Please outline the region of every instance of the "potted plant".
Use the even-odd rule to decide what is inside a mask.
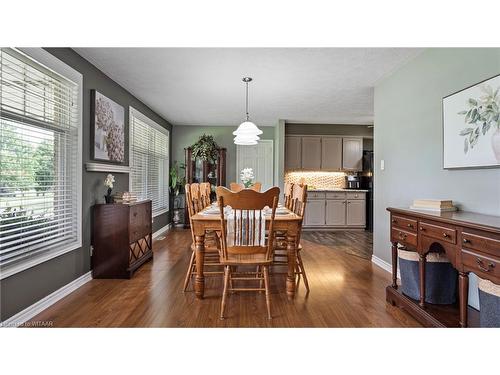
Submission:
[[[219,148],[212,135],[203,134],[196,143],[191,146],[192,152],[192,156],[194,159],[199,158],[204,161],[211,162],[216,162],[218,155],[218,148]]]
[[[245,187],[245,188],[249,188],[253,186],[254,183],[253,182],[254,177],[253,170],[252,168],[243,168],[240,174],[240,178]]]
[[[114,176],[112,174],[108,174],[104,182],[104,184],[107,188],[107,195],[103,196],[105,197],[105,202],[108,204],[113,203],[113,198],[111,194],[114,184],[115,180]]]
[[[185,173],[182,171],[185,170],[185,164],[174,161],[174,162],[170,171],[170,190],[173,197],[173,215],[172,220],[174,225],[178,225],[181,220],[181,212],[183,208],[182,205],[183,200],[180,194],[186,182],[185,177]]]

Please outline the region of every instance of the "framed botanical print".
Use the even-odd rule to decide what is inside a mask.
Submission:
[[[125,160],[124,107],[118,104],[112,100],[95,90],[91,91],[92,112],[91,116],[93,121],[92,128],[92,135],[93,145],[92,147],[94,160],[102,160],[117,163],[123,163]]]
[[[443,98],[443,168],[449,168],[500,167],[500,75],[498,75]]]

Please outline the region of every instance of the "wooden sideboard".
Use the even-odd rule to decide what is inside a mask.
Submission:
[[[464,327],[476,325],[473,315],[478,313],[473,309],[468,307],[468,274],[472,272],[482,278],[500,285],[500,217],[461,211],[440,213],[428,211],[393,208],[386,208],[390,213],[390,235],[392,246],[392,284],[386,288],[386,298],[388,302],[404,309],[425,326],[446,327]],[[454,305],[433,305],[425,303],[425,277],[426,255],[430,252],[443,252],[458,271],[458,303]],[[402,294],[398,288],[397,282],[398,246],[403,246],[408,250],[416,251],[419,255],[420,295],[420,300],[416,301]]]
[[[153,257],[152,246],[152,205],[150,200],[128,204],[96,204],[93,208],[93,223],[92,242],[93,246],[92,263],[93,278],[130,278],[135,270]]]

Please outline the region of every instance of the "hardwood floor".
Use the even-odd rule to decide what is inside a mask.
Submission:
[[[367,231],[304,231],[301,236],[302,239],[312,242],[330,247],[336,251],[340,251],[348,254],[357,256],[371,261],[373,245],[373,234]]]
[[[336,251],[328,247],[303,240],[303,258],[312,291],[307,295],[301,282],[295,301],[288,301],[285,292],[285,274],[274,274],[271,278],[273,320],[269,321],[266,316],[265,295],[260,293],[237,293],[229,296],[226,309],[227,318],[222,321],[218,319],[222,289],[222,277],[207,277],[205,300],[196,300],[191,285],[188,293],[182,293],[183,280],[189,260],[191,236],[188,230],[176,229],[170,231],[164,239],[154,243],[154,260],[140,268],[131,280],[92,280],[31,320],[36,321],[52,321],[54,327],[419,327],[418,322],[397,308],[387,305],[385,301],[385,288],[390,282],[390,274],[364,259]]]

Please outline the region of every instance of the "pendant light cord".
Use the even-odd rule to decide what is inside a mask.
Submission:
[[[246,121],[250,120],[249,119],[248,104],[248,82],[246,82]]]

